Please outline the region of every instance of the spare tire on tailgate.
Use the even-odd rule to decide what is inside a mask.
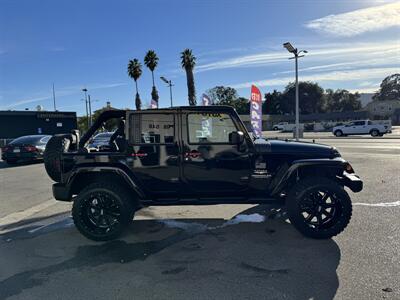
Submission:
[[[44,154],[44,162],[46,171],[50,178],[57,182],[61,182],[61,155],[68,151],[71,141],[67,136],[69,135],[61,134],[63,135],[55,135],[51,137],[46,146]]]

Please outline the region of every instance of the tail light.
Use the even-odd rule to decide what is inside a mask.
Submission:
[[[9,146],[5,146],[2,148],[2,152],[6,152],[11,148]]]
[[[25,151],[30,152],[35,152],[39,150],[34,146],[28,145],[30,146],[26,146],[24,147]]]

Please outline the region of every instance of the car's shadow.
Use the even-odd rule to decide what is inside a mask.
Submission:
[[[240,217],[230,221],[219,219],[136,220],[121,240],[102,243],[91,242],[82,237],[74,227],[55,226],[53,230],[16,240],[13,245],[6,244],[2,251],[3,258],[13,254],[7,252],[26,253],[18,258],[18,262],[7,276],[0,272],[0,289],[4,297],[33,292],[36,297],[45,296],[48,290],[57,290],[59,298],[66,298],[70,296],[68,289],[61,288],[78,281],[80,286],[75,286],[81,298],[115,298],[115,285],[119,287],[118,298],[155,299],[231,299],[235,298],[256,299],[333,299],[339,284],[336,270],[340,260],[340,249],[334,240],[314,240],[303,237],[290,225],[278,207],[257,206],[240,213]],[[258,223],[239,222],[241,221],[260,221],[260,216],[267,216],[265,221]],[[29,259],[30,268],[20,267]],[[96,291],[90,290],[87,286],[96,286]],[[14,233],[10,233],[2,238],[12,237]],[[27,250],[19,252],[21,247]],[[243,218],[243,214],[251,216]]]

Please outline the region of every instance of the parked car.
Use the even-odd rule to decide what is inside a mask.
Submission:
[[[332,133],[337,137],[345,136],[350,135],[362,135],[369,134],[374,137],[382,136],[390,131],[390,127],[387,125],[374,123],[369,120],[361,120],[359,121],[353,121],[348,124],[344,125],[336,126],[332,129]]]
[[[9,164],[15,164],[19,162],[33,161],[43,159],[43,154],[45,150],[47,143],[51,137],[50,135],[31,135],[27,136],[23,136],[15,139],[11,142],[2,148],[2,159]]]
[[[279,202],[286,205],[288,216],[293,226],[306,236],[319,239],[330,238],[342,232],[349,222],[352,214],[352,203],[344,187],[359,193],[363,187],[362,181],[355,173],[350,163],[343,159],[337,149],[328,145],[282,140],[256,139],[249,134],[236,111],[231,106],[191,106],[165,109],[136,111],[116,110],[103,112],[81,139],[77,133],[52,136],[45,152],[45,167],[49,176],[56,182],[53,186],[54,199],[73,202],[72,214],[75,226],[85,236],[93,240],[103,241],[117,238],[132,220],[136,211],[143,207],[158,205],[263,204]],[[119,127],[111,139],[110,144],[116,142],[112,152],[92,152],[87,147],[88,141],[103,123],[112,119],[120,120]]]
[[[287,123],[289,122],[281,122],[277,124],[276,123],[273,127],[273,130],[276,131],[280,130],[280,131],[284,130],[285,125],[289,124]]]

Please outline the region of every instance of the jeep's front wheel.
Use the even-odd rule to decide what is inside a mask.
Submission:
[[[120,236],[123,231],[130,222],[133,217],[134,209],[128,197],[129,193],[122,187],[113,183],[103,182],[91,184],[80,192],[74,202],[72,212],[74,223],[78,230],[86,237],[95,241],[105,241],[112,240]]]
[[[344,230],[351,218],[352,214],[352,204],[349,196],[342,186],[332,180],[321,178],[309,178],[298,182],[288,194],[286,206],[289,218],[294,227],[301,232],[305,236],[317,239],[326,239],[335,236]]]

